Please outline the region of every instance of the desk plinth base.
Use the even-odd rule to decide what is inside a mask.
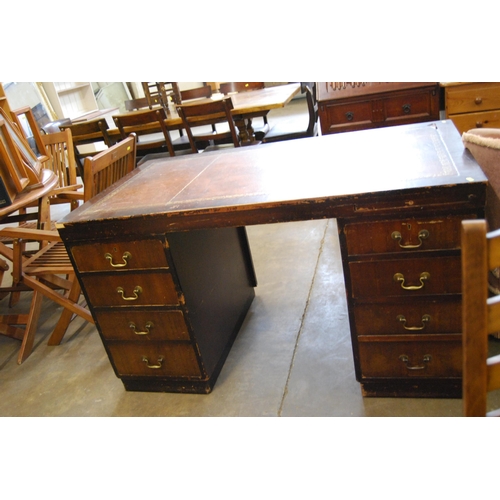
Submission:
[[[360,383],[363,397],[386,397],[409,398],[437,398],[456,399],[462,397],[462,380],[458,379],[428,380],[418,380],[414,379],[408,380],[390,380],[366,381]]]

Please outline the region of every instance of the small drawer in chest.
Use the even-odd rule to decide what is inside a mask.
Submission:
[[[433,335],[409,335],[398,337],[358,337],[359,358],[362,369],[362,378],[382,378],[386,377],[397,378],[416,377],[420,378],[433,377],[460,377],[462,368],[462,346],[460,334],[445,336]]]
[[[158,377],[202,377],[195,351],[192,345],[182,342],[164,342],[160,343],[154,342],[107,342],[107,348],[117,373],[121,377],[135,377],[139,376]]]

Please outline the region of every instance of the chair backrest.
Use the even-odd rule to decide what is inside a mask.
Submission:
[[[137,146],[137,151],[148,150],[154,148],[160,148],[165,146],[171,156],[175,156],[175,154],[170,134],[165,122],[166,118],[166,114],[164,108],[159,108],[135,111],[113,116],[113,119],[120,132],[121,138],[125,140],[132,132],[138,137],[150,135],[151,140],[142,143],[138,139]],[[157,134],[160,130],[163,136],[154,138],[150,134]]]
[[[152,109],[153,106],[150,106],[148,99],[145,97],[141,98],[139,98],[127,100],[125,102],[125,109],[128,111],[132,111],[141,109],[146,108]],[[160,105],[160,104],[159,100],[156,104],[156,105]]]
[[[314,94],[314,90],[306,84],[305,89],[307,103],[309,116],[309,121],[307,131],[307,135],[312,137],[317,135],[318,121],[318,104],[315,98]]]
[[[234,92],[242,92],[246,91],[253,90],[263,89],[265,86],[264,82],[226,82],[220,84],[219,89],[222,94],[226,94]]]
[[[87,201],[109,187],[134,169],[136,165],[136,138],[135,134],[131,134],[130,136],[111,147],[92,157],[86,157],[84,165],[84,177],[85,193],[84,201]]]
[[[60,187],[65,187],[75,185],[77,181],[76,165],[71,130],[67,129],[63,131],[43,135],[42,138],[48,160],[43,163],[43,167],[50,169],[55,173],[58,178]]]
[[[230,139],[235,147],[240,147],[239,137],[231,111],[233,108],[231,97],[218,100],[194,104],[177,105],[177,110],[183,121],[183,125],[188,135],[192,151],[197,153],[198,149],[196,143],[200,141],[220,141]],[[230,128],[214,132],[213,127],[210,131],[195,129],[209,125],[215,125],[224,123]]]
[[[500,416],[500,410],[487,412],[487,396],[489,392],[500,388],[500,355],[488,359],[488,334],[500,331],[500,296],[488,297],[488,271],[493,269],[500,268],[500,229],[487,234],[487,223],[483,220],[468,220],[462,222],[462,290],[463,304],[462,308],[463,334],[463,408],[464,416]]]
[[[188,100],[204,98],[210,98],[212,95],[212,89],[208,84],[203,86],[191,89],[180,91],[181,101],[183,102]]]
[[[67,124],[61,124],[59,127],[62,132],[68,129],[71,131],[75,155],[79,162],[82,162],[86,156],[92,156],[96,154],[96,151],[88,152],[80,151],[77,146],[99,143],[104,143],[106,147],[113,145],[108,133],[109,127],[104,118],[97,118],[97,119]]]

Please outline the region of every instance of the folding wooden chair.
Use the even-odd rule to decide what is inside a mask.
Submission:
[[[488,393],[494,390],[500,389],[500,355],[488,358],[488,334],[500,331],[500,296],[488,297],[488,270],[500,267],[500,229],[487,234],[487,225],[485,220],[468,220],[462,222],[462,269],[463,323],[463,411],[465,416],[500,416],[500,409],[488,411]]]
[[[57,324],[48,341],[48,345],[59,345],[74,315],[78,315],[90,322],[94,322],[88,309],[78,304],[81,290],[68,254],[57,231],[44,231],[14,227],[7,227],[0,230],[0,234],[13,238],[14,243],[13,272],[13,285],[20,282],[34,291],[29,314],[24,316],[14,315],[10,318],[5,316],[2,322],[13,329],[11,336],[22,339],[22,343],[18,358],[19,365],[31,354],[43,297],[49,298],[64,308]],[[85,160],[86,178],[86,201],[108,187],[135,168],[136,144],[134,135],[95,156]],[[32,241],[42,241],[46,244],[31,257],[25,258],[22,252],[25,240]],[[21,324],[26,324],[25,330],[19,328]]]

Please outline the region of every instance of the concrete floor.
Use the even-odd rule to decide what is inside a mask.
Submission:
[[[363,398],[355,378],[336,222],[332,219],[248,227],[248,233],[258,280],[255,299],[211,394],[199,395],[127,392],[113,371],[95,328],[78,317],[74,320],[60,346],[50,347],[46,343],[61,310],[49,300],[45,302],[33,353],[22,365],[17,365],[18,341],[0,335],[0,416],[179,416],[300,417],[425,416],[462,416],[461,400],[437,399]],[[15,310],[26,311],[30,298],[27,292]],[[0,312],[13,311],[8,308],[7,299],[0,301]]]

